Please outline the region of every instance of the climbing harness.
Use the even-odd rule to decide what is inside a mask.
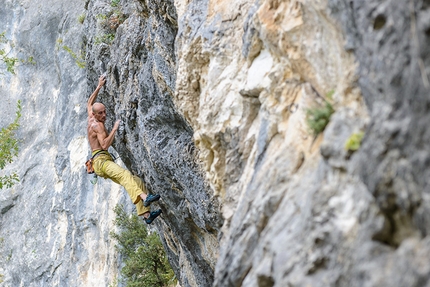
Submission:
[[[104,152],[105,152],[104,150],[100,150],[96,152],[91,158],[87,160],[85,164],[86,168],[88,174],[93,174],[94,172],[93,164],[93,160],[99,153]]]
[[[93,156],[89,159],[87,160],[85,164],[86,168],[88,174],[93,174],[93,176],[90,180],[90,181],[92,184],[96,184],[98,180],[98,177],[94,170],[93,165],[94,158],[98,156],[100,154],[105,154],[109,155],[112,159],[114,161],[118,158],[113,155],[106,150],[100,150],[96,152],[95,152]],[[101,164],[102,168],[106,160]]]

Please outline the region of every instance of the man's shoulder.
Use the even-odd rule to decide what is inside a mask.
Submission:
[[[104,128],[103,123],[96,121],[94,117],[89,117],[88,122],[88,126],[93,129],[96,130],[100,129],[101,128],[103,129]]]

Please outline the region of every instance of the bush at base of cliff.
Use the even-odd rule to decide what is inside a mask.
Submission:
[[[116,215],[115,224],[119,230],[118,232],[111,232],[111,236],[117,240],[117,248],[120,254],[124,259],[125,264],[121,271],[121,280],[125,282],[127,287],[153,287],[157,286],[162,287],[172,285],[174,278],[173,270],[169,264],[158,234],[148,231],[144,222],[136,215],[129,216],[124,210],[123,206],[117,205],[114,210]]]

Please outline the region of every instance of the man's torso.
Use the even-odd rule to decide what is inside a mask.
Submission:
[[[92,151],[97,150],[102,150],[101,144],[98,141],[96,129],[100,130],[105,133],[107,133],[105,129],[104,124],[100,122],[97,122],[95,118],[93,117],[89,117],[88,120],[87,130],[87,134],[90,146]]]

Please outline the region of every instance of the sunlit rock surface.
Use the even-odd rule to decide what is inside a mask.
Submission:
[[[21,57],[33,56],[36,64],[20,64],[15,75],[1,75],[0,88],[3,127],[13,118],[17,99],[23,102],[20,155],[8,169],[19,171],[21,183],[0,193],[0,278],[5,286],[107,286],[115,280],[121,262],[109,237],[115,204],[124,202],[131,214],[134,209],[122,188],[103,179],[93,187],[82,166],[90,151],[85,136],[86,100],[94,89],[99,75],[107,71],[107,82],[98,99],[105,103],[110,117],[108,127],[117,119],[123,121],[112,151],[120,156],[125,166],[144,180],[150,192],[161,194],[162,200],[153,208],[163,208],[163,215],[155,223],[181,286],[427,286],[430,274],[428,229],[429,215],[429,121],[428,34],[430,19],[427,3],[420,1],[239,1],[125,1],[79,0],[42,2],[8,0],[0,9],[0,28],[14,44],[14,53]],[[306,123],[307,110],[325,107],[328,101],[335,111],[323,133],[314,135]],[[347,142],[358,133],[365,133],[358,151],[347,150]]]

